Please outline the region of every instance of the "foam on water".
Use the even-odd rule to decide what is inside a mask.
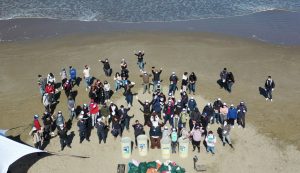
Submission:
[[[4,20],[18,18],[52,18],[66,20],[95,21],[134,22],[182,21],[212,18],[223,18],[235,16],[241,16],[259,12],[278,9],[290,11],[300,11],[300,0],[150,0],[152,1],[146,0],[1,0],[0,15],[0,19]]]

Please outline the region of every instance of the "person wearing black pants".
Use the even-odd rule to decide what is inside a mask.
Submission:
[[[143,128],[143,125],[138,122],[140,121],[136,120],[134,125],[131,126],[134,128],[135,141],[136,149],[138,145],[137,142],[137,137],[140,135],[145,134],[145,132]]]
[[[102,118],[98,118],[97,121],[97,122],[95,126],[97,129],[97,133],[99,141],[99,144],[101,144],[102,140],[105,144],[106,142],[107,134],[108,126],[104,123]]]
[[[266,98],[266,100],[270,100],[272,103],[272,91],[273,91],[275,87],[275,83],[271,77],[272,76],[268,76],[268,78],[265,83]]]
[[[243,101],[239,103],[241,104],[237,106],[237,116],[238,114],[237,118],[237,122],[240,128],[241,127],[245,128],[245,118],[247,110],[247,108],[244,102]]]

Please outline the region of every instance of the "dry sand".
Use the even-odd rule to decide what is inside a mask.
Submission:
[[[36,83],[36,74],[46,74],[52,71],[56,76],[57,80],[61,80],[58,75],[61,68],[71,65],[76,67],[80,76],[84,65],[90,64],[94,76],[104,80],[102,65],[97,63],[98,57],[109,57],[114,70],[119,69],[120,58],[125,57],[129,63],[130,78],[137,83],[136,89],[140,94],[141,81],[133,54],[133,50],[141,49],[146,51],[147,71],[153,65],[164,69],[162,76],[166,80],[172,71],[176,71],[179,77],[186,71],[194,71],[199,78],[196,99],[199,103],[201,110],[207,101],[212,101],[219,96],[228,103],[238,104],[242,99],[248,105],[247,124],[246,129],[233,129],[232,137],[236,150],[232,151],[228,146],[223,147],[218,138],[217,154],[212,156],[204,152],[203,144],[200,156],[201,162],[208,167],[209,172],[297,172],[300,161],[300,136],[298,132],[300,128],[298,112],[300,89],[298,78],[299,74],[300,54],[299,47],[285,47],[228,37],[194,33],[121,33],[113,35],[86,35],[31,42],[7,43],[0,45],[0,61],[1,67],[0,84],[1,88],[0,95],[1,112],[0,121],[0,128],[24,127],[10,132],[11,136],[21,134],[21,140],[31,144],[27,136],[34,113],[43,113],[43,108]],[[116,172],[116,163],[128,163],[120,157],[120,144],[118,138],[115,142],[110,135],[106,145],[98,145],[94,130],[90,143],[86,142],[79,146],[77,127],[73,126],[76,135],[72,144],[72,149],[67,148],[61,153],[88,156],[88,160],[64,156],[52,156],[43,158],[31,167],[28,172]],[[233,93],[229,94],[219,88],[216,82],[219,72],[224,66],[234,73],[237,82],[233,87]],[[266,75],[272,75],[276,83],[273,103],[266,102],[259,92],[258,87],[263,86]],[[150,150],[151,154],[144,158],[138,156],[137,151],[133,151],[133,158],[141,161],[161,159],[159,150]],[[186,168],[188,172],[192,172],[192,152],[189,159],[180,159],[176,154],[170,158]],[[76,99],[77,104],[81,104],[88,102],[87,94],[84,90],[84,84],[78,88],[79,93]],[[59,150],[59,138],[54,138],[45,150],[56,152]],[[62,94],[56,110],[62,110],[67,118],[66,105],[66,96]],[[131,112],[142,120],[142,115],[139,111],[139,105],[135,102]],[[124,98],[118,99],[114,96],[114,100],[118,103],[124,103]],[[125,132],[124,136],[132,136],[133,130],[129,133]],[[144,99],[142,95],[138,94],[140,98]],[[217,129],[214,125],[211,129]],[[108,79],[111,83],[113,79]]]

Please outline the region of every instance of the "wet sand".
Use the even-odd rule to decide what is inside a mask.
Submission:
[[[9,128],[25,126],[10,132],[11,136],[21,134],[21,139],[31,144],[27,135],[29,131],[33,115],[37,113],[41,114],[43,110],[38,89],[36,82],[37,74],[45,75],[52,71],[59,82],[59,74],[60,68],[72,65],[77,69],[81,77],[84,64],[89,64],[92,69],[92,75],[102,80],[106,79],[102,71],[102,64],[98,64],[99,57],[109,57],[114,70],[119,70],[119,65],[121,58],[125,57],[129,65],[131,80],[136,82],[135,90],[139,92],[141,81],[133,52],[140,49],[145,50],[146,68],[149,72],[151,66],[163,67],[162,77],[166,82],[172,70],[176,72],[180,78],[184,71],[194,71],[198,77],[197,90],[197,100],[200,104],[200,111],[207,100],[212,102],[216,98],[220,97],[228,103],[238,104],[242,100],[246,102],[248,109],[246,129],[234,129],[232,137],[237,149],[233,152],[228,148],[223,148],[219,139],[217,146],[217,154],[213,157],[203,152],[200,155],[203,163],[207,164],[211,172],[222,172],[229,168],[234,172],[280,172],[284,170],[288,172],[297,172],[299,162],[300,136],[298,132],[300,128],[298,112],[300,89],[298,78],[299,74],[300,54],[300,47],[289,47],[274,45],[231,37],[201,33],[131,32],[124,32],[111,34],[88,34],[76,35],[37,41],[9,43],[0,43],[0,61],[1,67],[0,84],[1,88],[0,95],[1,114],[0,123],[0,128]],[[61,153],[89,156],[91,159],[84,160],[75,158],[54,156],[43,158],[30,168],[29,172],[43,172],[47,170],[58,172],[63,172],[71,170],[75,172],[93,172],[107,166],[108,172],[115,172],[117,163],[126,163],[120,156],[120,144],[109,137],[109,142],[105,147],[97,144],[95,132],[93,131],[92,142],[79,145],[77,127],[74,126],[75,135],[71,150],[67,148]],[[233,87],[233,92],[229,94],[218,87],[217,82],[220,70],[226,66],[235,76],[236,82]],[[276,83],[273,103],[267,102],[259,93],[259,87],[263,87],[267,75],[271,75]],[[76,102],[81,105],[89,101],[83,83],[79,87]],[[192,158],[181,160],[177,157],[171,157],[191,173]],[[63,92],[56,110],[62,110],[65,117],[68,117],[66,109],[66,98]],[[147,158],[140,158],[135,151],[133,158],[149,160],[159,159],[160,151],[153,151]],[[54,151],[59,150],[59,138],[54,138],[45,150]],[[141,119],[141,115],[138,104],[135,103],[132,112]],[[124,104],[124,98],[117,101]],[[107,80],[112,83],[112,78]],[[241,161],[241,164],[234,164]]]

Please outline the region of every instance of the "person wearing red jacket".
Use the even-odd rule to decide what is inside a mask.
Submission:
[[[50,83],[49,82],[45,88],[45,92],[48,94],[50,103],[54,103],[55,102],[54,99],[55,90],[54,85],[53,85]]]
[[[38,132],[39,131],[41,130],[41,126],[38,119],[40,117],[38,115],[34,115],[34,126]]]
[[[89,105],[90,115],[92,119],[92,124],[93,128],[96,122],[97,117],[99,114],[99,107],[97,103],[93,101],[95,100],[91,99],[91,101]]]

